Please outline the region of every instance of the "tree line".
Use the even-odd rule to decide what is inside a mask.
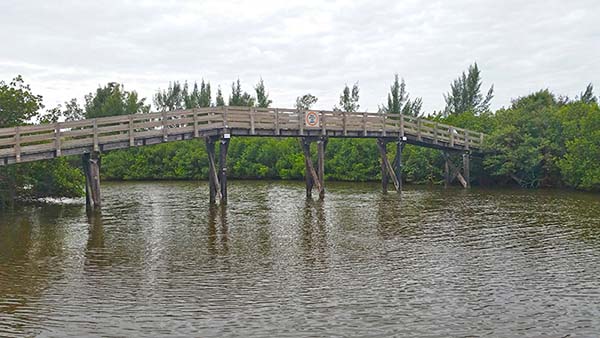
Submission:
[[[417,116],[489,134],[484,145],[486,152],[485,158],[473,160],[472,177],[477,177],[475,184],[517,185],[524,187],[567,187],[595,191],[600,191],[600,110],[591,83],[575,99],[556,95],[545,89],[514,99],[510,105],[493,112],[489,109],[494,90],[493,85],[483,95],[481,73],[476,62],[451,83],[449,92],[444,95],[446,105],[443,110],[424,117],[421,97],[410,98],[405,81],[396,74],[387,94],[387,99],[379,108],[380,112]],[[41,96],[34,93],[20,75],[9,82],[0,81],[0,128],[29,124],[34,119],[42,123],[150,112],[150,104],[135,91],[127,91],[122,84],[111,82],[86,95],[81,105],[74,99],[45,111]],[[207,158],[201,141],[193,140],[110,152],[103,155],[102,179],[119,180],[172,179],[206,179],[208,167]],[[301,179],[304,174],[304,160],[298,140],[289,138],[235,138],[231,141],[228,160],[231,178]],[[58,158],[48,161],[22,164],[0,168],[0,204],[12,201],[15,196],[34,198],[49,196],[80,196],[83,192],[83,179],[78,158]],[[326,178],[330,180],[366,181],[380,178],[379,159],[374,141],[365,139],[332,139],[329,143],[326,156]],[[155,110],[164,111],[226,105],[220,86],[213,101],[211,83],[203,80],[199,84],[174,81],[165,89],[158,89],[152,99]],[[408,145],[403,152],[403,178],[410,183],[441,183],[443,179],[443,158],[440,151]],[[232,82],[227,104],[235,106],[269,107],[272,103],[262,77],[250,92],[243,90],[240,79]],[[345,85],[333,110],[356,112],[360,107],[360,87],[355,83],[351,86]],[[297,97],[295,105],[298,109],[310,109],[319,99],[308,93]],[[389,149],[390,156],[394,156],[394,149]]]

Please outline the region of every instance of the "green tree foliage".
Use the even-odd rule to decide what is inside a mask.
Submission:
[[[398,114],[402,113],[403,114],[417,117],[421,116],[422,102],[422,98],[416,98],[413,100],[409,99],[409,95],[406,89],[406,85],[404,79],[399,80],[398,74],[395,74],[393,83],[388,94],[387,105],[383,105],[381,111],[385,113]]]
[[[600,191],[600,109],[595,101],[587,101],[581,100],[560,108],[557,114],[558,118],[561,122],[562,131],[562,135],[564,139],[565,155],[560,159],[558,164],[560,168],[562,176],[568,185],[575,188],[587,190],[595,190]]]
[[[33,94],[29,85],[24,83],[23,77],[19,75],[8,83],[0,80],[0,128],[22,125],[28,122],[33,118],[39,115],[39,110],[43,108],[42,100],[42,96]]]
[[[66,158],[59,158],[54,160],[29,163],[24,163],[7,167],[0,167],[0,207],[12,203],[16,197],[25,198],[55,197],[64,196],[69,197],[80,196],[83,192],[82,188],[83,176],[79,170],[70,166]],[[29,120],[40,115],[40,111],[43,107],[42,96],[33,94],[29,85],[25,84],[21,76],[17,76],[11,83],[7,84],[0,82],[0,127],[8,127],[26,124]],[[67,110],[72,109],[71,103],[67,104]],[[57,117],[62,117],[62,112]]]
[[[225,102],[223,97],[222,92],[220,87],[218,87],[216,99],[216,107],[225,106]]]
[[[189,109],[201,107],[211,107],[211,91],[210,82],[205,83],[202,79],[200,86],[195,82],[191,91],[189,89],[188,83],[186,82],[182,85],[177,81],[171,82],[166,90],[158,90],[154,97],[153,101],[155,106],[158,111],[169,111],[181,109]]]
[[[358,83],[355,83],[351,90],[346,84],[340,96],[339,105],[334,107],[333,110],[336,110],[350,112],[356,112],[359,110],[360,106],[358,102],[359,100],[359,90]]]
[[[481,93],[481,74],[476,62],[473,65],[469,66],[468,73],[463,72],[461,76],[453,81],[450,92],[444,95],[446,106],[444,111],[445,115],[457,114],[461,114],[468,111],[475,113],[476,115],[489,110],[490,102],[493,97],[493,84],[489,89],[485,97],[485,99]]]
[[[269,99],[269,96],[265,88],[263,79],[261,78],[260,80],[255,87],[256,95],[256,106],[262,108],[268,108],[272,102],[273,101]]]
[[[69,101],[65,102],[64,108],[60,104],[55,107],[51,109],[47,110],[46,114],[42,115],[40,119],[40,123],[53,123],[61,121],[73,121],[80,120],[84,118],[84,112],[83,108],[79,105],[76,98],[74,98]]]
[[[237,81],[232,83],[232,92],[230,98],[229,96],[229,101],[228,106],[238,106],[242,107],[245,106],[250,107],[254,106],[255,100],[251,95],[241,89],[241,84],[239,78]]]
[[[301,97],[297,97],[295,105],[296,109],[301,110],[307,110],[311,108],[313,104],[315,104],[318,100],[318,98],[309,93],[307,94],[306,94]]]
[[[138,94],[134,91],[129,92],[124,90],[123,86],[114,82],[110,82],[106,86],[98,88],[95,93],[90,93],[85,96],[85,118],[94,118],[111,116],[126,115],[138,113],[146,113],[150,111],[150,106],[145,104],[145,99],[138,99]]]
[[[593,92],[593,87],[592,83],[589,83],[586,88],[584,92],[580,94],[579,99],[582,102],[588,104],[596,103],[598,102]]]

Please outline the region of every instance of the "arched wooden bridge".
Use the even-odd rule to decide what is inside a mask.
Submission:
[[[209,185],[211,203],[227,201],[226,158],[230,137],[238,136],[300,137],[305,159],[307,196],[311,195],[314,186],[320,197],[324,197],[324,163],[327,140],[332,137],[343,138],[376,138],[381,157],[382,183],[385,192],[389,181],[393,182],[395,190],[401,192],[402,149],[406,143],[443,150],[446,160],[445,165],[446,185],[457,178],[465,188],[469,186],[469,157],[471,152],[480,152],[484,134],[431,121],[399,114],[366,113],[355,113],[335,111],[286,109],[276,108],[230,107],[226,106],[144,114],[138,114],[0,129],[0,166],[41,160],[70,155],[82,155],[86,180],[86,199],[89,207],[100,207],[100,153],[112,150],[197,138],[205,138],[209,160]],[[386,155],[386,145],[393,141],[397,147],[397,156],[391,164]],[[463,167],[453,165],[449,157],[450,152],[462,153]],[[317,143],[318,155],[316,168],[311,157],[310,145],[313,141]],[[215,155],[215,143],[220,143],[218,160]]]

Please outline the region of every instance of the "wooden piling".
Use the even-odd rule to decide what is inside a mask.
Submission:
[[[221,138],[219,152],[219,175],[221,198],[221,204],[227,204],[227,167],[226,162],[227,158],[227,154],[230,138],[229,140],[229,135],[224,136],[226,137]]]
[[[398,173],[397,175],[396,170],[389,161],[387,157],[387,153],[386,140],[378,137],[377,141],[377,145],[379,150],[381,161],[382,187],[384,193],[387,192],[387,188],[390,180],[392,181],[397,192],[401,192],[401,183],[399,182]]]
[[[218,176],[216,171],[215,156],[215,142],[214,138],[208,137],[205,140],[208,159],[209,165],[208,180],[209,178],[209,200],[210,204],[215,204],[217,195],[220,195],[219,187],[219,183]]]
[[[84,153],[82,159],[83,164],[83,168],[86,180],[86,205],[88,209],[95,209],[101,207],[100,180],[100,156],[98,152]]]
[[[301,145],[303,150],[305,162],[305,172],[306,194],[307,198],[312,197],[312,189],[314,184],[313,177],[314,168],[313,167],[310,152],[310,141],[307,140],[307,138],[301,138]]]
[[[387,193],[388,190],[389,178],[387,167],[385,162],[385,158],[387,157],[386,145],[384,140],[382,139],[377,139],[377,145],[379,150],[381,161],[380,160],[381,166],[382,189],[383,193]]]
[[[469,188],[471,186],[470,179],[470,154],[465,152],[462,156],[463,164],[463,174],[464,180],[466,184],[465,188]]]
[[[301,142],[305,159],[305,166],[306,188],[307,197],[312,197],[312,188],[315,187],[319,193],[319,198],[324,199],[324,172],[325,152],[327,141],[326,137],[313,138],[307,137],[301,138]],[[316,171],[313,164],[310,151],[310,142],[317,142],[317,166]]]
[[[402,189],[402,154],[405,144],[403,141],[399,141],[397,142],[396,143],[396,154],[394,160],[394,168],[396,176],[399,186],[398,193],[401,193]]]
[[[317,141],[318,159],[318,173],[320,185],[319,190],[319,198],[324,199],[325,192],[324,188],[325,162],[325,151],[328,140],[326,137],[321,137],[319,141]]]

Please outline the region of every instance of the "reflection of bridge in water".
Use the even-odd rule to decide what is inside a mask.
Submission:
[[[356,113],[317,110],[307,111],[292,109],[240,107],[212,107],[157,113],[128,115],[67,122],[0,129],[0,165],[35,161],[70,155],[83,155],[83,164],[86,180],[86,199],[89,206],[100,207],[100,153],[106,151],[197,138],[205,138],[209,162],[209,186],[211,203],[227,201],[227,178],[226,160],[230,136],[300,137],[305,159],[305,175],[307,196],[311,195],[313,187],[318,191],[320,198],[324,197],[324,166],[326,145],[329,138],[376,138],[381,160],[382,185],[385,192],[391,180],[398,193],[401,189],[402,150],[407,143],[442,150],[445,158],[445,179],[447,185],[457,178],[464,187],[469,187],[469,154],[480,151],[484,134],[402,114]],[[396,144],[396,157],[390,162],[387,157],[387,142]],[[462,154],[462,168],[453,164],[448,155],[453,152]],[[313,163],[310,148],[312,142],[317,144],[317,164]],[[220,144],[217,158],[215,144]]]

